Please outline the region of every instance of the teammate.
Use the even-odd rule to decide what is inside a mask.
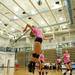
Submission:
[[[43,38],[43,34],[42,30],[34,26],[32,26],[28,24],[27,24],[24,30],[22,31],[24,32],[28,29],[26,28],[30,28],[32,33],[29,35],[34,35],[35,36],[34,47],[34,51],[33,51],[31,60],[28,66],[29,72],[33,72],[34,74],[35,67],[35,63],[39,61],[39,56],[41,52],[41,45]]]
[[[56,66],[57,70],[62,70],[61,67],[62,60],[61,59],[59,55],[56,60]]]
[[[66,72],[64,72],[64,75],[68,74],[66,73],[69,72],[70,72],[70,75],[72,75],[72,68],[71,64],[70,55],[68,52],[68,50],[66,50],[63,55],[64,61],[64,63],[66,67]]]
[[[42,51],[39,57],[39,75],[44,75],[44,67],[45,57],[43,51]]]

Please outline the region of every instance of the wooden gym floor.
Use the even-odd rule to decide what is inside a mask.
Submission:
[[[21,69],[15,70],[15,75],[32,75],[34,74],[30,73],[26,70],[22,68]],[[62,75],[61,71],[57,71],[49,70],[48,75]],[[39,71],[35,71],[34,75],[39,75],[38,72]],[[46,74],[45,73],[45,75],[46,75]]]
[[[13,75],[33,75],[33,74],[28,72],[27,69],[19,68],[21,69],[15,70],[15,74]],[[47,75],[63,75],[61,71],[51,70],[50,69]],[[37,69],[34,74],[35,75],[39,75]],[[73,71],[73,75],[75,75],[75,71]],[[46,75],[45,73],[44,75]],[[68,73],[68,75],[69,75],[69,74]]]

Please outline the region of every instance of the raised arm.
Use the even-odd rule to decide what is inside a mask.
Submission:
[[[28,27],[32,30],[32,26],[28,24],[27,24],[24,30],[22,31],[25,32],[26,31]]]

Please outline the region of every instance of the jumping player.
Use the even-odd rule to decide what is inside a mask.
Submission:
[[[28,66],[29,72],[33,72],[34,74],[35,67],[35,63],[39,61],[39,56],[41,52],[41,45],[43,38],[43,34],[42,30],[34,26],[32,26],[28,24],[27,24],[24,30],[23,31],[23,32],[27,30],[27,28],[30,28],[32,33],[35,37],[34,46],[34,52],[32,53],[32,57],[30,62]]]

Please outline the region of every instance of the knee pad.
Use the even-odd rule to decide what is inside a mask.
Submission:
[[[34,68],[35,66],[35,62],[31,61],[30,62],[30,66]]]
[[[49,67],[45,65],[44,68],[44,69],[48,70],[49,68]]]
[[[41,72],[39,72],[39,75],[41,75]]]
[[[39,54],[35,53],[34,53],[31,55],[35,58],[39,58]]]
[[[31,61],[30,62],[28,65],[28,70],[29,72],[33,72],[34,74],[35,66],[35,62]]]
[[[44,72],[42,72],[42,75],[44,75]]]
[[[49,73],[47,72],[46,72],[46,75]]]
[[[69,69],[66,70],[69,71]]]
[[[72,69],[69,70],[72,72]]]
[[[42,59],[40,62],[43,63]]]

